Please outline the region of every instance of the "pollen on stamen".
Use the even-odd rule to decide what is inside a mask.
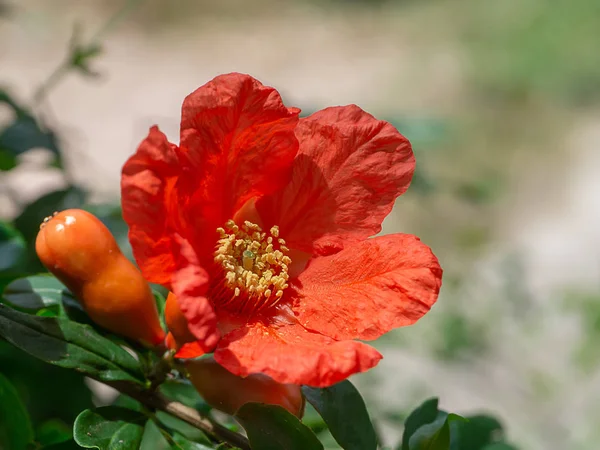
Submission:
[[[214,256],[214,261],[223,271],[223,284],[231,294],[225,293],[219,289],[221,299],[215,298],[216,302],[224,305],[251,313],[273,306],[280,301],[288,284],[289,277],[288,270],[291,260],[287,254],[289,250],[285,241],[279,237],[279,227],[273,226],[268,232],[264,232],[259,225],[246,221],[240,227],[232,220],[228,220],[224,227],[220,227],[216,230],[219,236]]]

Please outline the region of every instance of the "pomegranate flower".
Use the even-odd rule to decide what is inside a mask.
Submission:
[[[437,298],[443,273],[433,252],[413,235],[397,234],[375,237],[385,216],[391,211],[396,198],[407,190],[416,164],[409,142],[390,123],[379,121],[355,105],[327,108],[300,120],[299,109],[285,107],[277,90],[265,86],[247,74],[220,75],[188,96],[183,102],[179,147],[173,144],[154,126],[122,170],[122,206],[137,264],[149,281],[163,285],[174,293],[196,341],[183,353],[190,357],[213,351],[215,360],[232,373],[241,376],[262,372],[278,382],[324,387],[375,366],[382,356],[373,348],[357,340],[372,340],[397,327],[411,325],[428,311]]]

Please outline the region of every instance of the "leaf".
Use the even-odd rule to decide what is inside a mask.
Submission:
[[[422,426],[412,435],[409,441],[409,450],[450,450],[451,436],[450,424],[455,421],[465,421],[466,419],[454,414],[449,414],[444,417],[440,417],[433,422]]]
[[[84,377],[74,371],[46,363],[22,351],[0,338],[0,366],[4,375],[9,378],[19,393],[31,417],[32,423],[41,423],[50,419],[58,419],[68,424],[70,429],[74,420],[81,411],[92,406],[92,394],[84,381]],[[50,389],[48,382],[40,382],[40,380],[52,380]]]
[[[190,382],[186,380],[168,380],[160,386],[160,392],[170,399],[177,401],[185,405],[198,410],[203,413],[207,413],[212,409],[202,398]]]
[[[456,439],[452,439],[456,441],[456,450],[481,450],[485,445],[500,442],[503,438],[503,429],[501,423],[494,417],[483,415],[468,416],[466,422],[457,423],[456,430],[450,430],[456,434]]]
[[[24,260],[26,253],[26,243],[20,233],[11,226],[4,222],[0,222],[0,271],[13,270],[17,269]]]
[[[238,410],[236,417],[246,430],[251,446],[253,450],[323,450],[323,446],[311,430],[300,422],[298,418],[280,406],[251,403],[247,403]]]
[[[43,445],[42,450],[80,450],[81,448],[73,439],[69,439],[71,440],[64,441],[60,443],[52,444],[48,446],[44,446]]]
[[[51,192],[42,196],[26,206],[19,216],[14,221],[15,226],[22,234],[28,242],[33,242],[39,231],[39,226],[45,217],[49,216],[57,211],[61,211],[65,209],[81,207],[86,197],[86,192],[76,186],[72,186],[66,189]]]
[[[0,373],[0,449],[25,450],[28,444],[33,441],[34,435],[28,414],[15,388],[5,376]]]
[[[33,316],[13,310],[4,305],[0,305],[0,336],[17,347],[42,360],[59,366],[72,369],[101,381],[128,381],[141,384],[144,378],[138,361],[125,350],[109,340],[99,335],[92,327],[67,320],[63,318]]]
[[[137,450],[140,446],[144,432],[144,428],[147,418],[144,414],[127,409],[113,406],[84,410],[75,421],[73,431],[75,441],[82,447],[103,450]]]
[[[5,289],[3,293],[4,302],[9,304],[14,307],[31,312],[36,312],[43,308],[54,307],[62,307],[64,301],[70,307],[82,309],[78,302],[63,284],[59,280],[52,276],[48,275],[35,275],[29,277],[17,279],[8,285]]]
[[[72,432],[71,427],[67,426],[64,422],[56,419],[52,419],[45,422],[38,427],[36,431],[36,440],[41,444],[45,446],[61,443],[72,439]]]
[[[302,390],[306,398],[321,415],[333,436],[343,449],[350,450],[377,450],[377,437],[364,402],[359,392],[350,381],[346,380],[327,388],[314,388],[303,385]]]
[[[183,450],[212,450],[213,448],[212,446],[208,446],[201,443],[193,442],[189,440],[183,436],[177,433],[173,434],[173,440],[177,446],[172,448]],[[227,450],[231,450],[231,447],[227,446]]]
[[[488,445],[482,448],[481,450],[517,450],[517,448],[511,445],[504,443],[497,443],[489,445]]]
[[[44,148],[49,150],[57,156],[59,153],[58,144],[55,136],[53,132],[47,130],[43,130],[34,118],[28,114],[20,117],[7,127],[0,133],[0,148],[10,151],[13,155],[18,155],[34,148]]]
[[[445,413],[438,411],[439,398],[432,398],[425,401],[408,416],[405,422],[401,446],[401,450],[409,450],[409,441],[412,435],[422,426],[434,422],[440,415],[445,417]]]
[[[0,171],[8,171],[14,168],[18,165],[18,161],[16,156],[6,149],[0,147]]]

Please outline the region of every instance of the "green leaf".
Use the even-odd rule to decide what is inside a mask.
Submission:
[[[4,301],[14,307],[30,312],[36,312],[44,308],[53,307],[62,308],[64,303],[73,308],[82,309],[78,302],[63,284],[59,280],[52,276],[48,275],[35,275],[29,277],[17,279],[8,285],[3,292]]]
[[[177,433],[173,434],[173,439],[177,447],[171,447],[180,450],[212,450],[214,446],[208,446],[201,443],[195,442],[189,440],[185,437]],[[231,447],[227,446],[227,450],[231,450]]]
[[[39,226],[42,222],[44,218],[51,215],[55,212],[71,208],[79,208],[83,203],[87,193],[74,185],[66,189],[55,191],[44,195],[28,205],[24,209],[14,222],[15,226],[22,234],[27,242],[33,243],[39,231]]]
[[[451,435],[450,424],[455,421],[464,421],[465,419],[460,416],[453,414],[449,414],[444,417],[440,417],[433,422],[422,426],[412,435],[409,441],[409,450],[450,450],[451,440]]]
[[[0,171],[8,171],[14,168],[18,165],[18,161],[16,156],[8,150],[0,147]]]
[[[34,436],[32,426],[27,412],[16,390],[7,378],[0,373],[0,449],[25,450],[28,444],[33,441]]]
[[[504,443],[496,443],[494,444],[488,445],[482,448],[481,450],[517,450],[517,447]]]
[[[377,450],[377,437],[364,402],[359,392],[347,379],[346,380],[327,388],[315,388],[303,386],[302,390],[306,398],[322,416],[335,440],[346,450]]]
[[[0,147],[7,150],[16,155],[23,153],[34,148],[45,148],[57,155],[59,154],[58,144],[54,133],[48,130],[43,130],[32,116],[26,115],[19,118],[3,130],[0,134]]]
[[[206,444],[210,444],[211,442],[204,432],[193,426],[167,413],[156,411],[156,417],[158,420],[164,427],[177,433],[191,441]]]
[[[92,327],[67,320],[63,318],[33,316],[13,310],[4,305],[0,305],[0,336],[17,347],[42,360],[62,367],[69,368],[102,381],[128,381],[141,384],[144,377],[138,361],[125,350],[116,344],[98,334]]]
[[[433,422],[441,416],[445,418],[446,414],[438,410],[439,398],[432,398],[425,401],[408,416],[405,422],[401,446],[401,450],[409,450],[409,441],[412,435],[422,426]]]
[[[6,223],[0,221],[0,271],[12,270],[16,270],[21,264],[24,261],[26,253],[26,242],[18,231]]]
[[[191,383],[187,380],[168,380],[160,386],[159,391],[167,397],[199,411],[203,413],[208,413],[212,408],[205,402]]]
[[[494,417],[483,415],[476,415],[467,417],[467,421],[458,423],[455,430],[450,430],[453,435],[453,445],[456,440],[455,450],[481,450],[485,445],[500,442],[503,438],[503,429],[501,423]]]
[[[73,439],[72,438],[72,432],[71,427],[67,426],[62,420],[53,419],[45,422],[38,427],[36,431],[36,440],[41,444],[45,446],[59,443]]]
[[[69,440],[61,442],[61,443],[52,444],[47,446],[43,446],[41,450],[80,450],[81,448],[73,439],[69,439]]]
[[[81,411],[87,408],[93,407],[91,391],[84,382],[84,377],[74,371],[46,363],[24,352],[0,338],[0,366],[4,375],[9,378],[19,393],[31,417],[32,423],[39,424],[51,419],[59,419],[69,425],[70,430],[74,420]],[[50,389],[48,382],[40,382],[40,380],[52,380]]]
[[[247,403],[238,410],[236,417],[246,430],[251,446],[253,450],[323,450],[323,446],[311,430],[300,422],[298,418],[280,406],[251,403]]]
[[[144,414],[127,409],[113,406],[109,406],[83,411],[75,420],[73,432],[75,441],[82,447],[103,450],[136,450],[140,448],[144,432],[144,428],[147,418]]]

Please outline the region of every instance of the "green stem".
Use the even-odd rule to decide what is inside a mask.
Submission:
[[[214,421],[210,418],[202,415],[196,410],[180,403],[169,399],[160,393],[147,390],[136,386],[130,383],[118,382],[109,382],[103,381],[103,383],[116,389],[122,393],[138,401],[148,408],[165,412],[199,429],[218,441],[225,442],[235,447],[245,450],[251,450],[250,444],[246,438],[240,434],[232,431]]]

